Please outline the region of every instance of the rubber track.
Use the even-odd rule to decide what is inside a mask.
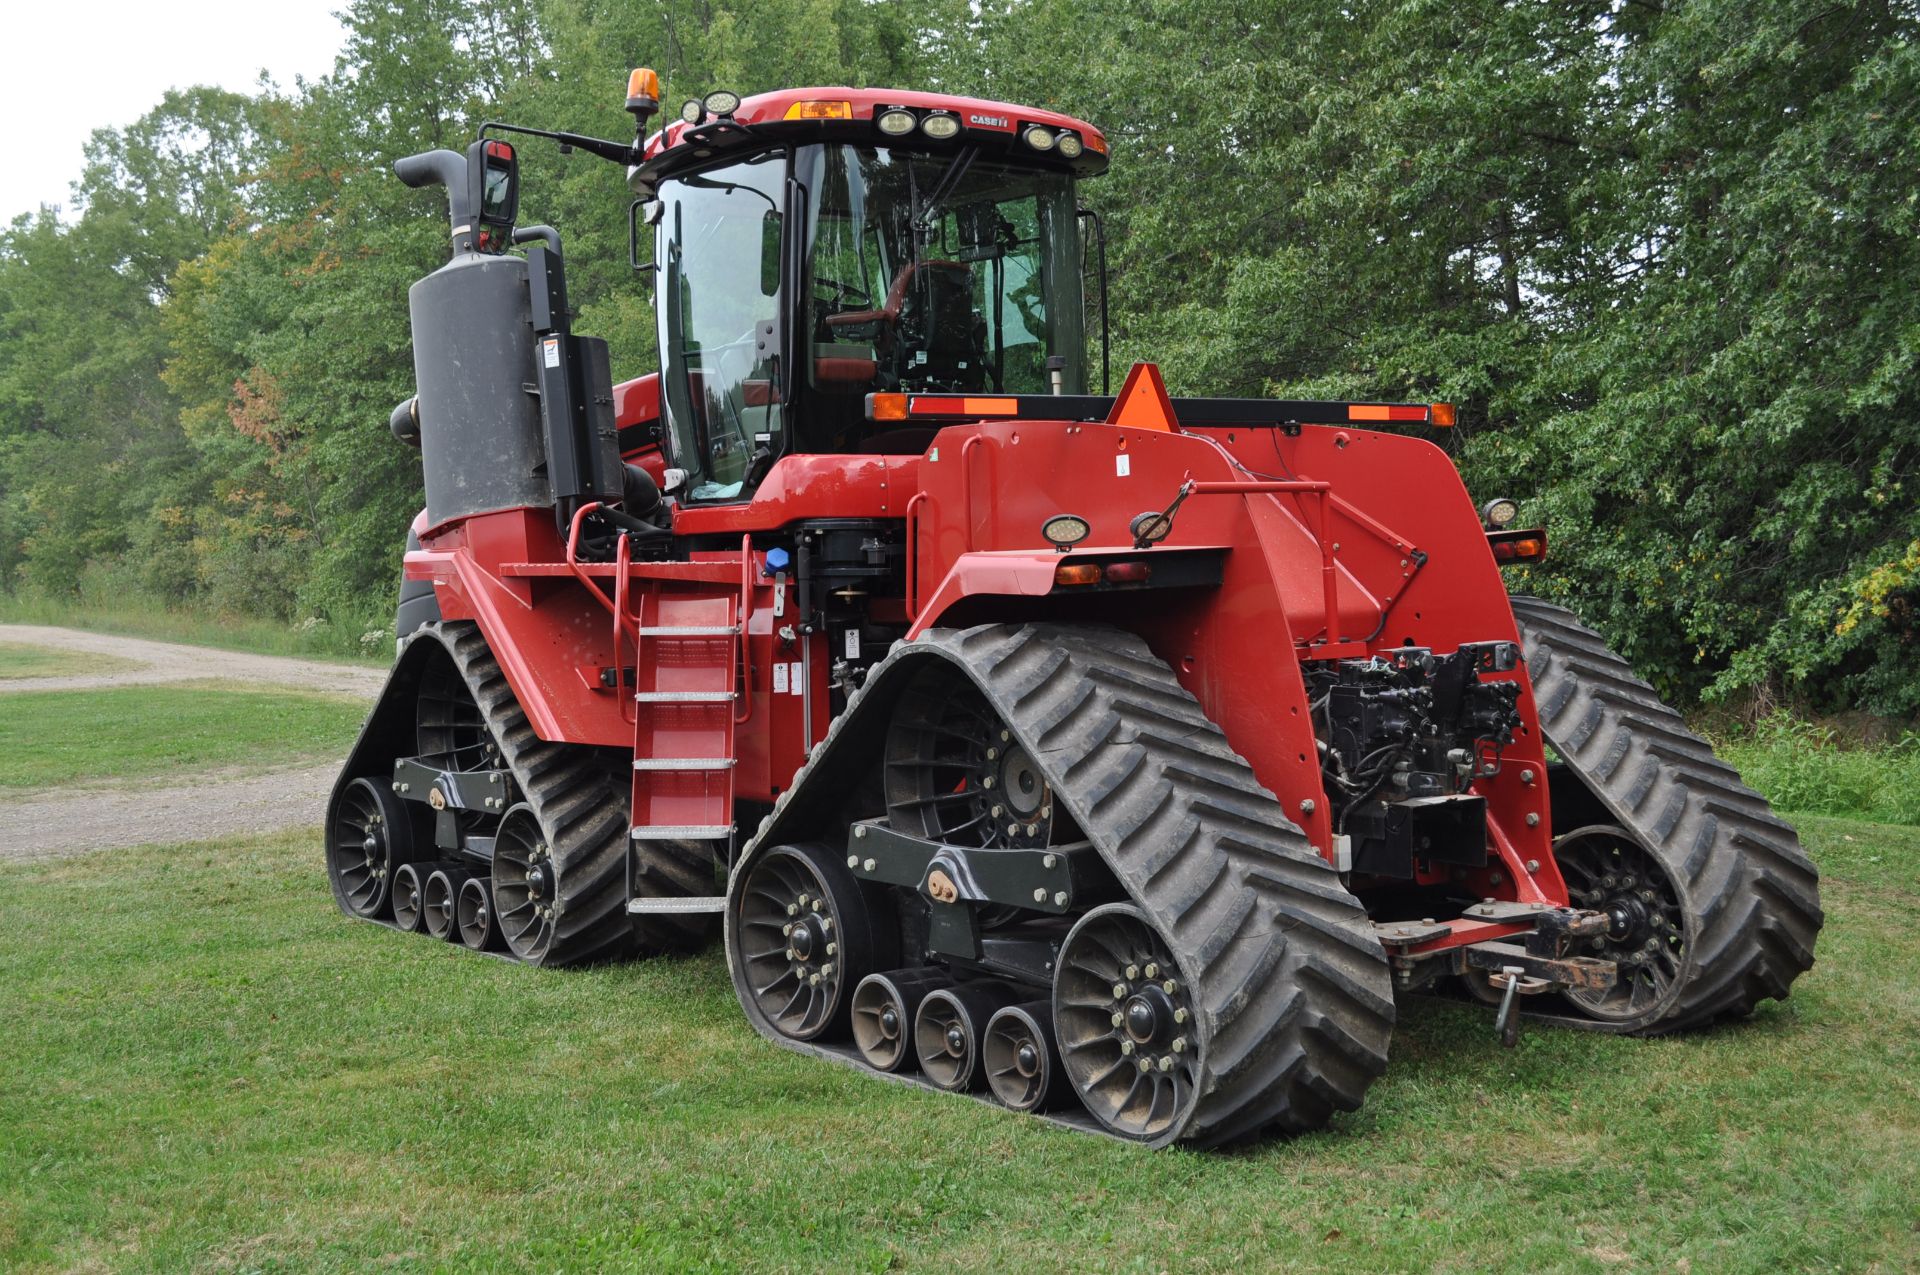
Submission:
[[[559,874],[559,894],[554,936],[540,965],[559,966],[617,958],[633,951],[684,948],[703,939],[707,930],[705,917],[632,917],[627,912],[626,849],[630,833],[631,791],[598,748],[544,741],[537,737],[477,626],[467,621],[423,625],[446,649],[486,719],[505,760],[548,839]],[[636,891],[651,896],[703,895],[712,891],[713,861],[707,850],[685,842],[637,843]]]
[[[1171,671],[1135,636],[1117,629],[1034,624],[930,631],[914,642],[898,644],[874,669],[742,854],[734,879],[740,880],[762,846],[846,835],[814,793],[835,790],[878,760],[877,728],[910,678],[936,660],[952,665],[974,682],[1043,771],[1057,795],[1170,946],[1195,1000],[1200,1050],[1197,1095],[1186,1121],[1159,1140],[1209,1146],[1274,1128],[1294,1133],[1323,1127],[1337,1112],[1357,1108],[1368,1085],[1384,1070],[1395,1015],[1389,966],[1362,908]],[[749,1018],[768,1038],[793,1046],[760,1020],[743,994]]]
[[[1631,1024],[1636,1034],[1651,1035],[1701,1026],[1723,1017],[1744,1015],[1765,998],[1785,999],[1795,978],[1813,964],[1815,940],[1823,922],[1816,869],[1800,846],[1796,832],[1728,765],[1595,633],[1562,608],[1527,596],[1512,599],[1545,740],[1621,823],[1659,858],[1682,888],[1695,932],[1688,936],[1689,959],[1678,994],[1649,1021]]]

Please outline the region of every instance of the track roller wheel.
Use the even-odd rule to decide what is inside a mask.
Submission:
[[[424,908],[425,880],[434,865],[407,863],[396,868],[392,878],[392,916],[397,927],[406,932],[417,932],[421,930]]]
[[[924,1077],[940,1088],[960,1093],[980,1088],[986,1077],[981,1051],[987,1025],[995,1013],[1010,1002],[1012,993],[997,984],[970,984],[932,991],[925,996],[915,1016],[913,1030],[915,1051]]]
[[[1052,1009],[1047,1001],[1039,1001],[1002,1008],[989,1020],[981,1056],[991,1090],[1001,1102],[1015,1111],[1039,1111],[1056,1104],[1070,1092],[1053,1038]]]
[[[866,898],[839,854],[820,844],[777,845],[757,858],[729,905],[737,910],[729,931],[730,957],[745,977],[757,1011],[782,1035],[804,1041],[843,1035],[850,1016],[853,989],[875,965],[875,942]]]
[[[426,933],[435,938],[448,941],[459,941],[455,929],[455,911],[459,891],[474,874],[464,867],[440,867],[427,876],[421,895],[422,922]]]
[[[501,933],[494,910],[491,886],[488,879],[474,875],[461,885],[456,901],[455,917],[459,940],[470,949],[477,951],[494,951],[501,945]]]
[[[328,873],[338,905],[350,916],[373,920],[383,914],[389,902],[394,871],[413,856],[412,823],[403,803],[386,784],[365,777],[349,784],[336,808],[332,826],[328,831]]]
[[[1186,980],[1144,914],[1130,904],[1113,904],[1091,910],[1074,927],[1060,950],[1053,1000],[1058,1046],[1066,1073],[1089,1112],[1111,1132],[1130,1139],[1152,1140],[1180,1123],[1195,1100],[1201,1050]]]
[[[915,1056],[908,1039],[921,1002],[930,991],[951,985],[951,978],[941,970],[926,968],[870,974],[856,986],[851,1007],[852,1037],[863,1058],[871,1067],[883,1072],[901,1071]]]

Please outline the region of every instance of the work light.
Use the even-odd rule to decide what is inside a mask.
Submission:
[[[921,121],[920,128],[925,136],[938,140],[949,139],[957,135],[960,129],[960,123],[958,117],[949,113],[938,112],[929,115]]]
[[[876,120],[877,126],[882,133],[891,136],[902,136],[913,131],[918,122],[915,115],[910,111],[902,108],[893,108],[881,113]]]
[[[1028,145],[1039,151],[1047,151],[1053,149],[1056,144],[1056,138],[1053,132],[1040,126],[1031,126],[1024,132],[1024,139]]]
[[[708,114],[723,117],[729,117],[737,111],[741,103],[741,97],[736,93],[724,90],[719,90],[710,93],[705,97],[703,105]]]

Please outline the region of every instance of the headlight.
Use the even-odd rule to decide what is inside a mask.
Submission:
[[[927,137],[939,140],[949,139],[957,135],[960,130],[960,123],[958,117],[947,113],[932,113],[920,122],[920,129]]]
[[[1071,159],[1078,157],[1084,151],[1084,144],[1078,135],[1071,133],[1062,133],[1058,139],[1057,149],[1060,156]]]
[[[899,108],[894,108],[883,112],[876,119],[878,130],[889,136],[902,136],[913,131],[918,122],[916,117],[911,111]]]
[[[1053,132],[1040,126],[1031,126],[1024,132],[1024,140],[1032,147],[1037,150],[1046,151],[1053,149],[1056,144],[1056,138]]]
[[[1502,529],[1512,524],[1518,518],[1519,510],[1517,502],[1510,498],[1500,497],[1487,502],[1480,512],[1484,525],[1491,529]]]
[[[721,90],[709,93],[705,98],[703,104],[706,111],[711,115],[725,117],[733,115],[742,103],[739,94],[729,91]]]

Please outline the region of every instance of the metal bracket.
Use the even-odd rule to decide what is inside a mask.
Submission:
[[[985,903],[1007,905],[1058,915],[1121,897],[1118,887],[1090,841],[1043,848],[984,848],[953,845],[920,838],[891,829],[882,819],[854,823],[849,834],[847,863],[857,878],[917,890],[940,906]]]

